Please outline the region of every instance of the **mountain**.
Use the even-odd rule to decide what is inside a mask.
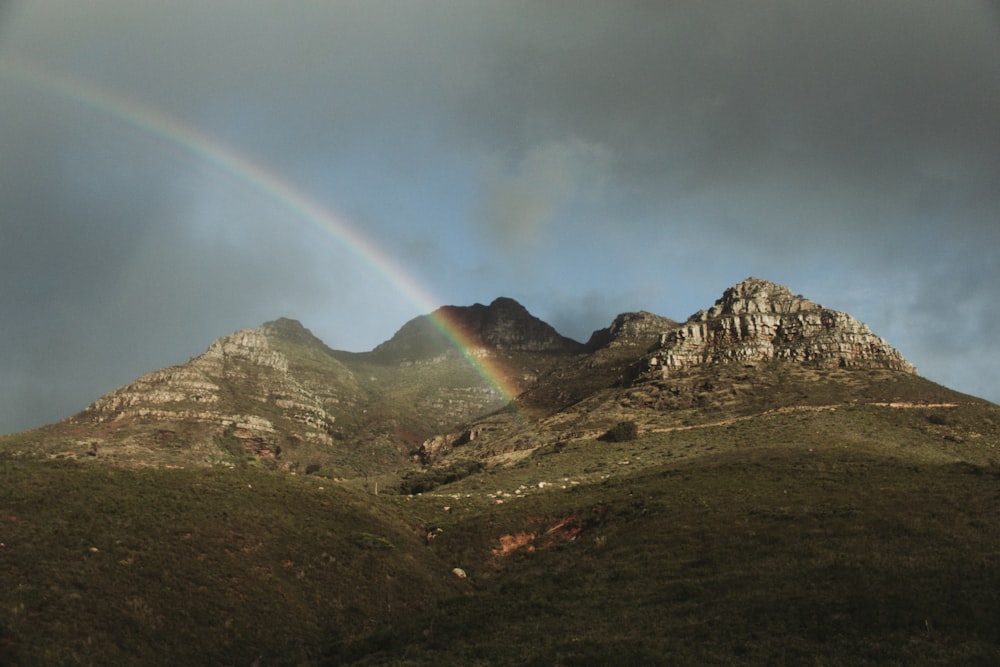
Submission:
[[[599,435],[620,421],[632,421],[645,430],[675,427],[678,421],[737,416],[818,402],[874,401],[890,391],[894,400],[950,401],[950,392],[918,378],[916,370],[891,346],[850,315],[824,308],[772,282],[752,277],[727,289],[711,308],[694,314],[682,323],[644,311],[621,314],[582,344],[563,336],[511,298],[498,298],[488,305],[446,306],[405,323],[391,339],[363,354],[332,350],[298,322],[284,318],[225,336],[186,363],[156,371],[102,397],[79,414],[6,443],[24,453],[90,458],[121,465],[214,466],[260,465],[290,472],[319,471],[345,478],[400,473],[416,462],[436,463],[459,448],[482,463],[584,434]],[[499,386],[511,388],[518,400],[508,406]]]
[[[900,406],[956,405],[970,402],[970,398],[921,378],[914,367],[868,327],[846,313],[826,309],[774,283],[752,277],[726,290],[710,309],[697,312],[680,324],[646,313],[621,314],[608,329],[596,332],[587,347],[592,351],[557,366],[518,397],[518,407],[535,418],[527,427],[516,413],[501,413],[480,419],[464,429],[426,442],[421,449],[421,460],[445,466],[445,457],[472,458],[493,466],[562,445],[579,438],[600,438],[625,421],[644,434],[663,433],[695,426],[734,422],[769,413],[832,410],[839,406],[892,404]],[[986,461],[982,451],[973,458],[978,462]]]
[[[406,323],[392,338],[366,354],[331,350],[299,322],[283,318],[224,336],[188,362],[152,372],[98,399],[82,412],[59,423],[20,435],[17,441],[27,451],[73,458],[88,457],[120,465],[213,466],[262,465],[288,471],[327,469],[331,474],[352,477],[401,468],[424,439],[505,406],[505,398],[492,383],[497,380],[518,391],[563,357],[582,351],[583,345],[562,336],[511,298],[498,298],[489,305],[447,306]],[[490,363],[496,377],[486,377],[468,358]],[[457,336],[467,348],[461,352],[452,338]]]
[[[916,373],[916,369],[884,340],[874,335],[867,326],[845,313],[829,310],[791,292],[788,288],[757,278],[752,277],[726,290],[710,310],[696,312],[681,326],[664,333],[648,363],[661,369],[664,376],[688,367],[723,362],[753,363],[780,360],[821,367],[864,368],[880,368]]]
[[[596,350],[609,347],[630,347],[641,346],[650,344],[664,332],[677,328],[678,323],[668,318],[644,311],[619,314],[614,320],[609,327],[594,331],[585,347],[589,350]]]
[[[582,351],[581,344],[559,334],[549,325],[529,313],[526,308],[513,299],[500,297],[487,306],[478,303],[468,307],[444,306],[429,315],[418,317],[408,322],[389,340],[377,346],[372,352],[372,356],[381,360],[395,361],[424,359],[455,351],[451,338],[456,337],[471,348],[470,354],[502,351],[568,353]]]
[[[114,463],[146,465],[233,465],[234,458],[279,461],[284,456],[334,446],[339,419],[350,419],[366,401],[366,393],[351,371],[334,357],[332,351],[297,322],[281,319],[254,329],[241,330],[213,342],[204,353],[180,365],[152,372],[98,399],[79,414],[43,431],[48,443],[54,435],[62,448],[83,449],[89,454]]]
[[[931,382],[864,324],[763,279],[748,278],[681,323],[646,311],[622,313],[582,344],[565,338],[510,299],[441,309],[408,322],[388,341],[363,354],[331,350],[297,321],[280,319],[222,337],[186,363],[156,371],[100,398],[81,413],[41,429],[0,438],[0,664],[288,664],[321,665],[727,664],[886,664],[1000,664],[1000,574],[995,564],[1000,548],[1000,407]]]

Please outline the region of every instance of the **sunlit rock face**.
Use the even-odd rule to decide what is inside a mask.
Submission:
[[[201,423],[212,427],[203,437],[210,438],[225,434],[259,450],[277,451],[280,441],[276,420],[281,421],[281,433],[291,433],[301,440],[327,445],[333,441],[330,435],[335,419],[328,409],[338,401],[329,391],[317,391],[293,368],[288,356],[274,347],[272,338],[280,334],[271,322],[258,329],[241,330],[213,342],[205,352],[184,364],[148,373],[129,384],[102,397],[74,419],[78,422],[96,424],[146,423]],[[271,418],[255,414],[264,410]]]
[[[257,329],[249,329],[241,330],[217,340],[199,357],[192,361],[192,365],[211,371],[218,371],[241,362],[247,362],[256,366],[266,367],[281,372],[288,372],[288,358],[271,348],[264,327]]]
[[[759,278],[749,278],[725,291],[723,295],[710,309],[696,312],[683,324],[663,334],[647,361],[650,369],[668,375],[674,371],[698,365],[731,362],[751,363],[780,360],[813,365],[818,367],[881,368],[916,373],[916,369],[882,338],[877,336],[863,323],[846,313],[830,310],[791,292],[785,287]]]

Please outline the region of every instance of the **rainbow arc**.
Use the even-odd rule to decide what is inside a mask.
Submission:
[[[234,178],[266,198],[277,203],[295,219],[318,228],[333,238],[372,269],[405,297],[429,315],[430,320],[449,342],[503,400],[510,404],[518,391],[494,356],[481,354],[469,336],[438,307],[440,303],[391,256],[344,218],[336,214],[266,166],[194,127],[176,118],[92,82],[65,76],[39,65],[0,57],[0,75],[105,115],[191,155],[199,161]]]

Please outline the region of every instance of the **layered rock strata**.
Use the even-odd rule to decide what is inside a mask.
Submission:
[[[649,371],[665,375],[695,366],[729,362],[748,363],[775,361],[789,361],[821,367],[880,368],[916,373],[916,369],[882,338],[877,336],[863,323],[845,313],[828,309],[790,292],[787,287],[752,277],[726,290],[712,308],[696,312],[682,325],[663,333],[646,360]]]
[[[331,432],[336,418],[328,409],[339,401],[334,395],[320,395],[290,372],[290,359],[272,344],[268,323],[259,329],[244,329],[217,340],[202,354],[182,365],[170,367],[147,374],[127,385],[102,397],[72,420],[77,423],[106,424],[117,427],[129,423],[177,422],[209,424],[212,436],[227,435],[252,445],[255,450],[279,451],[279,440],[290,433],[299,439],[325,445],[332,444]]]

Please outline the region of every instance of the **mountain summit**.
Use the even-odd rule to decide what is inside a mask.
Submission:
[[[478,303],[471,306],[444,306],[427,315],[417,317],[409,321],[389,340],[376,347],[372,355],[384,360],[423,359],[453,351],[456,343],[448,338],[458,338],[461,343],[485,351],[568,353],[582,351],[583,345],[558,333],[553,327],[531,314],[525,307],[512,298],[500,297],[491,302],[488,306]]]
[[[658,344],[647,360],[651,368],[658,368],[665,374],[689,367],[730,361],[752,363],[777,360],[795,362],[818,367],[881,368],[916,374],[916,369],[882,338],[877,336],[864,324],[846,313],[827,309],[799,295],[795,295],[786,287],[754,277],[750,277],[725,291],[710,309],[696,312],[682,325],[662,335]]]
[[[298,449],[332,447],[337,418],[359,405],[365,395],[351,371],[334,357],[333,352],[297,321],[283,318],[254,329],[243,329],[214,341],[203,353],[182,364],[151,372],[95,401],[78,415],[64,422],[73,431],[85,433],[93,452],[102,451],[123,462],[132,459],[175,463],[216,464],[230,460],[233,454],[275,460]]]

